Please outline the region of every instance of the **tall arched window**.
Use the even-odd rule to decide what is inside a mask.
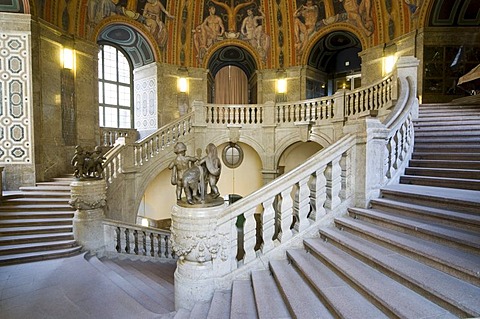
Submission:
[[[131,67],[125,55],[115,47],[107,45],[102,45],[98,56],[99,98],[99,125],[102,127],[127,128],[132,128],[133,119],[132,106],[132,82]]]

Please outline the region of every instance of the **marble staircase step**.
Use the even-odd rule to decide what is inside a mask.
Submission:
[[[231,302],[230,319],[258,319],[253,288],[251,280],[235,280],[232,285]]]
[[[66,192],[70,193],[71,187],[68,185],[55,185],[57,184],[50,185],[46,185],[42,186],[41,184],[37,186],[25,186],[18,188],[22,191],[25,192],[40,192],[38,191],[45,192]]]
[[[463,317],[474,317],[480,315],[480,287],[476,286],[412,259],[386,248],[359,237],[346,232],[331,228],[320,229],[321,236],[325,240],[372,267],[378,270],[402,284],[406,286],[458,316]]]
[[[0,212],[26,212],[30,211],[34,212],[45,211],[73,211],[73,209],[70,205],[66,204],[52,204],[44,203],[42,204],[19,204],[13,205],[9,204],[0,206]]]
[[[50,249],[47,251],[37,251],[25,253],[8,255],[0,255],[0,266],[5,265],[10,265],[14,264],[25,263],[58,258],[68,257],[80,254],[81,250],[81,246],[74,246],[69,248],[63,249]]]
[[[462,249],[474,253],[480,250],[480,234],[475,232],[434,223],[430,221],[425,221],[415,217],[402,216],[373,209],[349,208],[349,214],[352,218],[368,222],[375,225],[412,235],[445,245]]]
[[[58,218],[73,218],[75,212],[71,211],[29,211],[29,212],[22,210],[17,211],[13,210],[11,211],[0,211],[0,221],[10,219],[27,219]]]
[[[175,310],[174,301],[174,289],[168,289],[160,282],[155,281],[150,277],[146,275],[141,271],[120,260],[112,260],[105,258],[99,259],[107,266],[143,292],[147,294],[167,309],[171,311]]]
[[[323,243],[317,239],[307,239],[305,244],[311,252],[347,279],[361,291],[381,304],[398,318],[458,318],[458,317],[418,294],[388,276],[364,263],[335,246],[327,243]]]
[[[456,178],[442,178],[426,176],[416,176],[404,175],[400,177],[400,183],[405,184],[422,185],[427,186],[444,187],[449,188],[464,189],[480,191],[480,180],[476,180]]]
[[[154,313],[161,314],[170,314],[173,310],[166,307],[162,304],[154,297],[150,295],[146,292],[136,286],[137,282],[133,283],[125,278],[114,270],[109,267],[100,260],[95,256],[90,256],[88,259],[89,263],[92,265],[105,276],[111,280],[112,282],[126,293],[138,303],[148,310]]]
[[[444,145],[440,143],[438,144],[427,143],[423,143],[419,144],[415,143],[414,146],[414,153],[418,152],[423,153],[429,152],[444,153],[471,153],[480,154],[480,145],[474,143],[468,144],[458,144]]]
[[[436,157],[436,153],[422,153],[422,155],[414,156],[414,159],[410,160],[409,165],[411,167],[439,168],[452,168],[472,170],[476,170],[480,169],[480,159],[476,161],[470,160],[462,160],[470,158],[462,154],[449,153],[452,155],[448,156],[447,154]],[[474,154],[476,159],[480,154]]]
[[[450,178],[473,179],[480,180],[480,169],[478,170],[457,169],[453,168],[425,168],[411,167],[407,167],[405,171],[405,175],[420,176],[443,177]]]
[[[231,310],[231,290],[218,290],[214,292],[214,294],[210,306],[207,318],[229,318]]]
[[[299,250],[290,250],[286,252],[289,259],[308,281],[319,295],[321,300],[332,310],[336,317],[343,318],[388,318],[387,314],[391,315],[388,309],[384,309],[385,313],[383,312],[366,297],[360,293],[312,254]],[[381,304],[378,303],[379,308],[383,308]]]
[[[64,225],[42,226],[38,226],[16,227],[0,227],[0,236],[5,236],[26,235],[35,234],[64,233],[73,231],[73,227],[70,223],[70,225]]]
[[[39,226],[37,227],[50,226],[72,225],[72,218],[23,218],[21,219],[8,219],[0,220],[0,229],[5,228],[22,227],[26,227]]]
[[[459,212],[448,209],[443,209],[422,205],[418,205],[405,202],[400,202],[383,198],[370,200],[370,207],[374,209],[395,214],[398,216],[407,216],[419,218],[425,221],[431,221],[438,224],[448,225],[467,230],[480,232],[480,215]]]
[[[474,214],[478,214],[480,211],[480,192],[469,190],[434,187],[418,185],[399,184],[382,188],[380,197],[420,205],[428,205],[432,207],[444,209],[450,209],[455,211]]]
[[[192,309],[185,318],[190,319],[207,319],[209,308],[210,310],[210,302],[197,302],[193,307]]]
[[[0,236],[0,246],[29,243],[48,242],[55,241],[59,241],[74,240],[72,231],[65,233],[56,233],[40,234],[20,235]]]
[[[27,243],[19,243],[4,245],[0,245],[0,255],[7,255],[20,254],[32,252],[37,252],[51,250],[55,250],[71,248],[76,246],[76,242],[72,239],[68,240],[54,241],[39,242]]]
[[[271,319],[275,318],[280,319],[288,319],[292,318],[279,290],[274,278],[270,271],[266,270],[259,270],[257,271],[253,271],[251,275],[254,292],[257,311],[259,319]]]
[[[339,218],[334,221],[338,228],[364,238],[426,264],[463,280],[466,280],[476,285],[480,285],[480,255],[468,252],[420,238],[416,236],[407,234],[394,230],[388,229],[360,220],[354,220],[350,218]]]
[[[270,261],[270,268],[277,283],[277,284],[293,318],[303,319],[318,318],[336,318],[331,312],[319,299],[315,292],[307,283],[300,273],[295,270],[294,267],[285,260],[277,260],[273,261]]]

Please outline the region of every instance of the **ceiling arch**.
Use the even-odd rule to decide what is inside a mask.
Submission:
[[[363,49],[359,40],[354,34],[347,31],[333,31],[319,39],[314,45],[310,51],[308,58],[308,65],[316,69],[329,73],[338,70],[346,71],[360,68],[360,63],[361,61],[357,54]],[[344,64],[348,61],[348,65]]]
[[[155,62],[155,53],[146,37],[132,26],[127,24],[119,23],[113,23],[107,25],[100,30],[97,37],[97,42],[111,44],[121,48],[130,59],[134,68],[136,68]]]
[[[429,18],[429,26],[441,27],[468,26],[480,26],[480,0],[435,0],[433,3]]]
[[[246,74],[248,79],[254,74],[257,69],[257,64],[255,58],[246,50],[238,46],[232,45],[224,46],[216,50],[209,58],[207,66],[211,73],[214,78],[218,71],[225,66],[229,65],[233,65],[238,67],[242,69]]]

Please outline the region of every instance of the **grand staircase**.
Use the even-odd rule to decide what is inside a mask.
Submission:
[[[287,250],[287,260],[270,261],[268,270],[253,271],[249,280],[236,280],[229,291],[217,291],[210,303],[197,303],[190,312],[181,308],[173,318],[389,318],[463,318],[480,317],[480,106],[422,105],[415,126],[415,145],[413,157],[400,184],[383,188],[380,198],[373,200],[369,209],[350,208],[348,216],[335,219],[335,227],[320,228],[319,238],[306,239],[302,250]]]
[[[28,262],[69,256],[80,253],[81,247],[76,244],[73,234],[73,220],[74,210],[68,203],[70,196],[70,184],[73,177],[61,177],[49,182],[38,183],[35,187],[22,187],[19,192],[4,194],[0,207],[0,266],[4,265]]]
[[[415,123],[415,145],[413,157],[399,184],[383,188],[379,199],[372,200],[368,209],[350,208],[347,216],[336,219],[334,227],[320,228],[318,237],[304,240],[304,249],[287,250],[287,259],[269,261],[268,269],[253,271],[248,279],[234,281],[231,290],[216,291],[211,302],[197,303],[191,310],[181,309],[174,311],[173,273],[175,266],[91,257],[87,258],[92,265],[146,309],[162,318],[188,319],[217,318],[276,318],[467,318],[480,317],[480,188],[480,106],[422,105],[419,118]],[[8,198],[2,205],[1,241],[7,233],[9,223],[20,224],[20,217],[11,218],[14,209],[8,207],[9,203],[27,201],[25,197]],[[62,206],[62,212],[69,197],[52,201],[59,196],[57,188],[50,196],[49,207]],[[4,258],[5,247],[23,246],[13,238],[22,234],[17,232],[8,244],[3,243],[0,257]],[[71,233],[71,226],[41,226],[41,229],[59,227],[59,233]],[[38,226],[17,225],[27,233]],[[65,238],[71,249],[78,249],[72,240]],[[20,206],[40,206],[40,200]],[[54,218],[60,223],[64,218],[58,215]],[[47,214],[36,207],[36,214]],[[44,218],[53,219],[50,211]]]

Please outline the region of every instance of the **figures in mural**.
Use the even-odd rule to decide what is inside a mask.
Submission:
[[[244,19],[240,31],[243,39],[250,43],[257,51],[261,56],[263,61],[265,61],[267,52],[269,48],[270,44],[270,39],[268,35],[264,32],[264,25],[265,15],[260,6],[258,9],[259,16],[255,16],[252,8],[247,9],[247,15]]]
[[[137,0],[89,0],[87,9],[88,25],[88,34],[91,35],[98,24],[104,19],[114,15],[120,15],[142,23],[153,36],[161,48],[165,47],[167,39],[167,32],[162,17],[162,12],[168,19],[172,19],[175,17],[170,14],[159,0],[147,0],[143,8],[137,4]],[[138,13],[143,11],[143,14]]]
[[[174,16],[170,14],[159,0],[148,0],[144,7],[143,16],[145,19],[145,26],[149,29],[150,33],[154,36],[158,43],[161,48],[165,46],[167,39],[167,32],[164,24],[161,18],[162,11],[166,16],[167,18],[174,19]]]
[[[230,0],[230,5],[227,5],[226,3],[214,0],[209,0],[213,3],[221,7],[226,10],[228,21],[228,30],[227,37],[232,38],[238,38],[239,34],[237,31],[236,26],[236,20],[240,9],[241,9],[250,5],[254,3],[254,0],[246,1],[246,2],[235,5],[233,0]]]
[[[371,13],[371,0],[362,0],[359,6],[356,0],[340,0],[343,4],[343,6],[347,14],[347,20],[353,23],[358,27],[369,37],[373,32],[373,22],[370,15]],[[366,23],[369,23],[368,28]]]
[[[198,25],[194,31],[194,45],[197,51],[199,60],[201,61],[209,48],[216,42],[220,40],[225,30],[222,19],[216,14],[216,9],[213,5],[209,7],[209,14],[200,25]]]
[[[418,14],[418,10],[422,4],[423,2],[423,0],[404,0],[404,1],[408,7],[412,15],[415,16]]]
[[[319,11],[318,6],[314,4],[312,0],[307,0],[304,4],[297,9],[294,14],[295,20],[294,19],[295,42],[295,47],[298,54],[302,53],[307,43],[310,36],[314,33],[316,25],[318,19]]]

